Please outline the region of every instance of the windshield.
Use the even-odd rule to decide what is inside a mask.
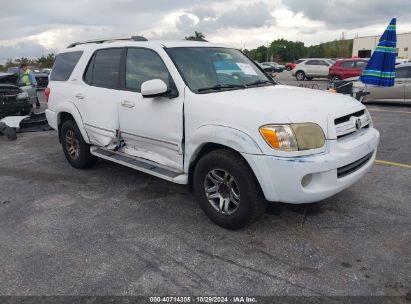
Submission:
[[[195,93],[209,93],[215,91],[239,89],[244,89],[251,86],[268,85],[272,85],[272,80],[267,77],[255,64],[242,53],[235,49],[207,47],[185,47],[181,48],[173,48],[167,49],[168,53],[180,72],[188,87]]]

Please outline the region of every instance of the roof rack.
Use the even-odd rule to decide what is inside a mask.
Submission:
[[[141,36],[134,36],[130,37],[113,38],[101,39],[91,40],[76,42],[71,44],[66,48],[71,48],[76,46],[78,45],[96,43],[101,43],[117,41],[148,41],[145,37]]]

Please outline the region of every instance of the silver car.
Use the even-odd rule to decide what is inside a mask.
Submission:
[[[396,72],[395,85],[392,87],[381,87],[366,85],[359,81],[355,81],[353,84],[353,87],[359,90],[364,90],[370,93],[364,97],[363,102],[375,102],[379,101],[384,102],[407,103],[411,103],[411,63],[405,63],[396,66]]]

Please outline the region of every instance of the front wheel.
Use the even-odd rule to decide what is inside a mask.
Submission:
[[[198,198],[201,208],[212,221],[225,228],[232,229],[239,229],[255,221],[264,213],[266,206],[266,202],[259,185],[252,171],[242,157],[236,153],[229,150],[222,149],[213,151],[201,158],[196,167],[194,173],[194,188]]]
[[[77,125],[73,120],[68,120],[63,123],[61,130],[61,142],[64,153],[69,163],[74,167],[78,169],[84,169],[90,167],[96,163],[97,157],[96,157],[90,153],[90,146],[85,142]]]
[[[291,67],[286,67],[286,69],[287,71],[291,71]]]
[[[301,81],[305,79],[305,73],[302,71],[298,71],[296,74],[296,79],[299,81]]]

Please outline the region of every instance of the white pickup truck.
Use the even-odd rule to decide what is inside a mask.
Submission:
[[[57,130],[67,161],[76,168],[85,168],[94,164],[97,158],[103,158],[179,184],[187,184],[195,189],[201,207],[212,221],[226,228],[237,229],[255,220],[264,213],[267,201],[272,201],[296,204],[321,201],[345,189],[360,179],[372,167],[379,141],[379,132],[374,128],[368,110],[352,97],[326,92],[280,85],[265,75],[261,68],[240,51],[229,47],[194,41],[148,41],[141,36],[128,39],[91,41],[75,43],[59,53],[54,64],[46,94],[48,101],[47,119],[50,125]]]

